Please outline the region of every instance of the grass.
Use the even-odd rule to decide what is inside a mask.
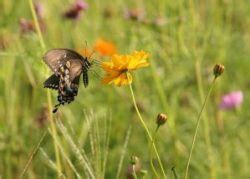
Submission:
[[[76,49],[84,49],[86,40],[90,49],[98,38],[103,38],[113,42],[117,46],[119,53],[124,54],[137,50],[143,50],[149,53],[150,66],[133,73],[133,90],[140,113],[152,136],[156,126],[155,121],[158,113],[167,113],[168,122],[158,130],[155,144],[168,179],[175,175],[183,179],[198,115],[212,82],[213,76],[212,70],[215,63],[222,63],[225,67],[225,72],[216,82],[201,116],[201,120],[189,168],[188,178],[246,178],[250,177],[249,158],[250,145],[248,141],[250,123],[249,100],[249,80],[247,75],[250,69],[249,55],[250,56],[249,31],[250,5],[249,1],[221,1],[217,0],[207,1],[182,0],[170,1],[144,1],[100,0],[88,1],[89,7],[78,21],[64,20],[61,14],[75,1],[40,1],[44,8],[44,22],[47,30],[39,35],[38,31],[21,34],[18,23],[20,18],[33,19],[29,1],[12,1],[2,0],[0,6],[4,9],[0,11],[0,165],[0,178],[18,178],[21,174],[45,130],[48,133],[41,144],[25,173],[23,178],[125,178],[131,156],[138,156],[142,168],[148,172],[144,178],[154,178],[155,176],[150,164],[149,144],[148,137],[138,118],[131,96],[129,86],[117,87],[110,85],[101,85],[99,77],[90,72],[90,85],[85,89],[81,83],[78,95],[72,104],[61,107],[58,114],[53,116],[53,120],[46,120],[44,125],[38,120],[43,108],[56,104],[56,92],[44,89],[42,84],[49,75],[48,68],[41,60],[45,50],[61,47]],[[236,110],[221,110],[218,106],[222,95],[233,90],[241,90],[244,94],[244,103]],[[146,12],[146,21],[162,17],[166,18],[166,24],[160,26],[125,19],[123,13],[128,8],[140,8]],[[161,168],[154,155],[153,162],[159,175],[162,175]],[[107,18],[102,14],[108,10],[113,15]],[[134,166],[137,178],[143,178]],[[105,59],[96,53],[94,58]]]

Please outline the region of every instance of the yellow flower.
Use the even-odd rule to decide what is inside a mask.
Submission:
[[[98,39],[95,44],[94,49],[102,55],[105,56],[110,56],[116,53],[117,53],[117,49],[115,45],[112,42],[104,40],[105,39]]]
[[[130,73],[129,72],[137,69],[139,68],[146,67],[150,64],[145,60],[148,56],[148,54],[143,51],[137,52],[139,51],[136,51],[130,55],[118,55],[116,54],[112,56],[111,57],[110,61],[102,63],[102,67],[106,73],[105,77],[101,81],[105,84],[109,84],[113,83],[118,86],[130,84],[132,81],[132,77]]]

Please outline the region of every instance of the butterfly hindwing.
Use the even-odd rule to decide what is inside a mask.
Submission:
[[[59,81],[60,79],[58,78],[60,77],[54,74],[50,76],[44,83],[44,88],[48,88],[58,90],[59,86]]]
[[[81,76],[79,75],[83,72],[82,63],[80,60],[74,59],[70,59],[67,63],[66,65],[68,65],[70,80],[73,81],[76,77]]]

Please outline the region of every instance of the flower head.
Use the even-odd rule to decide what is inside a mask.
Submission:
[[[243,92],[241,91],[234,91],[232,92],[227,94],[222,97],[220,105],[220,108],[225,109],[230,109],[235,108],[239,106],[240,106],[243,101]]]
[[[78,0],[75,5],[75,8],[78,10],[87,10],[88,9],[88,5],[85,1],[79,0]]]
[[[142,168],[142,166],[141,162],[139,158],[135,156],[131,156],[130,161],[130,163],[127,169],[126,174],[126,178],[129,179],[134,179],[134,173],[136,173],[138,175],[140,172]]]
[[[214,67],[214,71],[213,69],[215,78],[219,77],[224,71],[225,67],[224,66],[220,64],[216,64]]]
[[[115,45],[112,42],[104,40],[105,39],[98,39],[95,44],[94,49],[98,52],[103,56],[110,56],[116,53],[117,53],[117,49]]]
[[[116,54],[112,56],[109,62],[104,62],[102,63],[102,67],[106,73],[106,75],[103,79],[102,81],[104,84],[108,84],[113,83],[118,86],[130,84],[132,81],[132,77],[130,73],[129,72],[136,69],[148,66],[150,64],[145,60],[148,56],[148,54],[143,51],[136,51],[130,55],[118,55]]]
[[[82,10],[86,10],[88,8],[88,4],[85,1],[79,0],[77,1],[76,1],[74,5],[69,9],[65,12],[64,12],[63,16],[66,18],[71,19],[79,19],[80,15],[80,13]]]
[[[35,31],[35,28],[33,23],[31,23],[33,22],[24,18],[22,18],[19,20],[19,24],[21,32],[24,33]]]
[[[21,33],[23,34],[31,32],[34,32],[35,30],[35,26],[33,22],[33,21],[25,19],[26,18],[21,18],[19,21],[19,25]],[[39,19],[38,21],[40,28],[42,32],[45,32],[46,28],[45,24],[43,20],[44,19]]]
[[[35,11],[37,15],[38,20],[39,19],[43,19],[44,15],[44,8],[42,4],[38,2],[37,1],[34,5],[35,7]]]
[[[165,114],[161,113],[159,114],[158,115],[156,121],[157,125],[160,126],[164,124],[167,120],[167,116]]]
[[[145,11],[142,9],[125,9],[124,13],[124,17],[127,19],[134,21],[143,22],[145,19]]]

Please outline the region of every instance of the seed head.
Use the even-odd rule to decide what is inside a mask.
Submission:
[[[224,71],[225,67],[224,66],[220,64],[216,64],[214,67],[213,71],[214,71],[215,78],[219,77]]]
[[[167,116],[165,114],[161,113],[159,114],[158,115],[156,121],[157,125],[160,126],[164,124],[167,120]]]

